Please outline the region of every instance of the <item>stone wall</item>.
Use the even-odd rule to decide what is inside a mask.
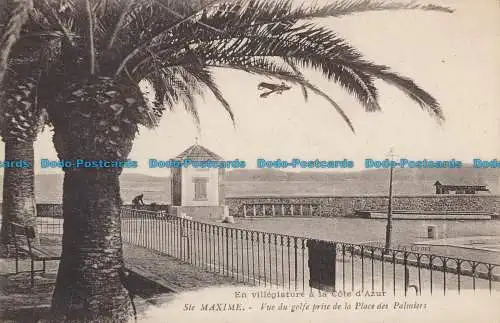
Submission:
[[[224,215],[224,206],[182,206],[180,207],[173,207],[171,214],[179,216],[183,213],[187,216],[191,217],[195,220],[222,220]],[[177,212],[173,209],[177,208]]]
[[[314,197],[229,197],[225,199],[225,203],[229,208],[229,214],[233,216],[243,216],[243,204],[264,204],[268,203],[285,204],[293,203],[298,204],[302,203],[306,204],[311,203],[320,205],[320,216],[353,216],[355,210],[364,210],[383,211],[387,210],[388,204],[388,198],[385,196],[326,196]],[[497,219],[500,212],[500,196],[484,195],[431,195],[427,196],[395,196],[393,200],[393,210],[398,211],[412,211],[446,213],[453,212],[468,212],[475,213],[480,212],[496,214]],[[37,216],[54,217],[62,217],[62,204],[37,204]],[[154,206],[148,205],[140,208],[153,211],[163,210],[170,211],[169,205],[158,205]]]
[[[279,204],[302,203],[319,203],[321,210],[321,216],[353,216],[356,210],[364,210],[383,211],[388,209],[388,197],[384,196],[322,196],[320,197],[236,197],[226,198],[225,202],[228,206],[230,215],[235,216],[243,216],[243,204],[259,204],[274,203]],[[476,213],[481,212],[498,214],[500,210],[500,196],[484,195],[431,195],[427,196],[396,196],[393,200],[393,210],[400,211],[435,212],[439,213],[466,212]]]

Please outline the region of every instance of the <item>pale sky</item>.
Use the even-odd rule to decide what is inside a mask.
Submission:
[[[496,0],[446,0],[432,3],[450,6],[456,10],[453,14],[423,11],[402,11],[363,13],[346,17],[322,19],[320,23],[332,29],[363,53],[367,59],[390,66],[393,71],[409,77],[437,98],[443,109],[447,121],[441,126],[395,87],[378,82],[382,112],[366,114],[361,105],[335,84],[323,80],[316,73],[307,73],[310,79],[335,99],[351,118],[356,130],[354,135],[329,104],[323,99],[310,94],[309,102],[304,101],[300,88],[296,87],[280,96],[276,95],[263,99],[258,96],[257,84],[267,79],[229,70],[216,70],[216,79],[223,93],[232,106],[237,122],[235,129],[224,110],[209,93],[198,102],[201,124],[200,143],[228,160],[238,159],[247,161],[248,168],[256,168],[256,158],[277,159],[353,159],[356,169],[363,169],[364,158],[384,158],[391,146],[400,155],[416,159],[441,159],[456,158],[468,163],[474,158],[492,159],[500,156],[500,2]],[[172,158],[194,143],[197,132],[190,116],[179,106],[175,111],[166,114],[157,130],[142,129],[129,158],[139,161],[140,168],[126,172],[138,172],[156,176],[167,176],[168,170],[148,169],[148,158],[167,159]],[[36,143],[36,160],[43,158],[56,159],[49,131],[45,131]],[[36,169],[37,174],[51,171]],[[3,155],[3,143],[0,150]]]

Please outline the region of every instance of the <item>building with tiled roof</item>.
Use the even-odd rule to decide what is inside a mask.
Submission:
[[[175,157],[175,160],[183,160],[187,159],[196,160],[223,160],[223,158],[204,147],[196,143],[188,148],[184,151]]]
[[[172,168],[171,187],[171,195],[172,206],[178,207],[179,211],[195,218],[220,218],[224,212],[223,200],[224,202],[223,178],[225,173],[224,168],[207,168],[181,167],[179,168]],[[183,161],[187,160],[198,161],[220,161],[224,159],[207,148],[200,145],[196,143],[177,155],[173,160]]]
[[[450,192],[454,192],[456,194],[476,194],[476,192],[489,192],[489,190],[486,185],[485,185],[480,181],[476,181],[473,183],[469,183],[464,185],[462,181],[455,181],[455,182],[448,180],[446,184],[443,184],[438,181],[435,182],[434,185],[436,188],[436,194],[450,194]]]

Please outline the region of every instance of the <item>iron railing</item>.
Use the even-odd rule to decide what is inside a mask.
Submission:
[[[62,204],[52,203],[37,203],[36,208],[37,213],[37,217],[47,217],[62,218],[63,213],[63,209]]]
[[[491,293],[500,290],[500,265],[446,256],[398,250],[386,250],[380,247],[314,239],[303,237],[236,228],[234,225],[207,223],[169,215],[163,213],[122,208],[122,237],[124,242],[154,250],[182,260],[208,271],[231,277],[242,282],[263,286],[277,286],[288,289],[303,291],[318,289],[339,292],[352,292],[356,291],[400,295],[419,295],[454,292],[459,293],[463,290],[487,290]]]
[[[59,217],[39,216],[36,218],[37,224],[37,229],[39,234],[48,235],[62,235],[63,231],[63,221],[62,217]]]

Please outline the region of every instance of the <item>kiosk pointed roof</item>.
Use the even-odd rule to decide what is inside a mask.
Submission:
[[[223,158],[206,148],[196,143],[188,148],[184,151],[175,157],[176,160],[182,160],[186,159],[197,160],[223,160]]]

